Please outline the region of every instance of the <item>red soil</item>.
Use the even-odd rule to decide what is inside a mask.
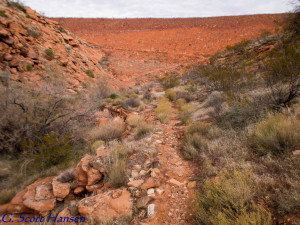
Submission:
[[[273,33],[279,28],[274,21],[282,19],[284,14],[272,14],[268,15],[231,16],[225,17],[199,18],[157,19],[94,19],[72,18],[55,18],[63,27],[75,33],[82,38],[101,47],[107,53],[110,66],[116,76],[116,78],[127,83],[148,81],[157,76],[161,76],[167,71],[175,69],[180,70],[180,66],[205,60],[211,55],[221,50],[224,50],[227,45],[232,45],[244,39],[253,39],[259,36],[263,31],[267,30]]]

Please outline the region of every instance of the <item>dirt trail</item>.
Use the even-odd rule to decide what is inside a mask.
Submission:
[[[157,143],[158,157],[160,174],[159,178],[161,185],[159,189],[163,189],[164,193],[161,195],[157,194],[157,196],[153,203],[155,206],[155,213],[152,218],[148,218],[145,222],[152,225],[173,224],[191,224],[191,211],[189,208],[191,201],[190,197],[193,193],[192,186],[196,184],[190,180],[193,178],[193,167],[191,163],[183,159],[180,150],[181,141],[179,137],[182,137],[183,129],[178,118],[178,109],[173,105],[169,124],[164,124],[158,123],[155,130],[159,130],[153,134],[152,140]],[[150,118],[155,118],[153,114]]]

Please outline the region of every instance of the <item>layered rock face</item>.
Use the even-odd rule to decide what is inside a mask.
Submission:
[[[11,5],[5,0],[0,1],[0,9],[2,13],[0,17],[0,65],[1,69],[10,73],[13,80],[24,82],[32,82],[37,83],[49,78],[60,79],[66,82],[66,87],[71,90],[80,89],[88,83],[94,83],[94,80],[98,77],[102,78],[109,75],[99,64],[104,54],[99,48],[93,47],[83,40],[63,28],[55,21],[43,17],[30,8],[25,7],[20,9]]]

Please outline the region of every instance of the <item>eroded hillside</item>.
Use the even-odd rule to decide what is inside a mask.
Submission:
[[[43,17],[31,9],[18,4],[9,3],[1,0],[0,5],[1,14],[0,19],[0,51],[0,63],[1,69],[9,72],[14,80],[22,82],[27,81],[38,83],[48,78],[59,78],[67,82],[67,86],[70,90],[81,89],[87,83],[91,83],[95,77],[109,77],[109,73],[105,72],[99,63],[105,54],[100,49],[92,47],[75,35],[64,29],[55,21]]]
[[[148,80],[153,80],[157,76],[162,76],[168,71],[181,71],[181,65],[203,61],[207,60],[210,56],[223,49],[228,45],[234,44],[244,39],[253,39],[259,36],[265,31],[275,32],[278,27],[274,21],[280,20],[285,14],[277,14],[275,15],[260,15],[205,18],[165,19],[99,19],[65,18],[54,19],[65,28],[72,31],[88,41],[98,45],[105,51],[107,56],[105,62],[113,72],[118,79],[134,84],[134,82],[142,83]]]

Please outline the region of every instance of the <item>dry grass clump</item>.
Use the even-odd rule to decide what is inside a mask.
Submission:
[[[176,93],[173,89],[169,88],[171,89],[167,89],[165,92],[165,96],[171,101],[175,101],[176,99]]]
[[[125,130],[125,122],[120,119],[118,120],[114,120],[107,123],[94,128],[90,131],[89,135],[92,140],[102,140],[107,142],[116,139],[120,139],[122,135]]]
[[[139,140],[140,139],[146,136],[152,132],[153,131],[153,127],[149,124],[145,123],[147,122],[142,122],[137,128],[136,134],[135,135],[135,139]]]
[[[141,116],[137,114],[132,114],[127,117],[127,121],[130,126],[134,128],[136,127],[144,121],[144,118]]]
[[[195,158],[202,152],[208,150],[208,142],[206,137],[208,134],[209,130],[209,126],[203,123],[199,122],[188,126],[185,130],[185,136],[183,141],[182,150],[185,159],[186,159],[190,160]]]
[[[163,123],[168,123],[169,121],[169,115],[171,114],[172,106],[168,99],[167,99],[163,97],[157,100],[157,108],[155,110],[155,114],[158,119]]]
[[[289,117],[289,118],[282,114],[277,115],[273,116],[267,120],[263,121],[259,124],[250,138],[250,144],[255,151],[261,154],[265,155],[270,153],[276,155],[287,153],[300,148],[300,120]]]
[[[194,214],[198,223],[201,224],[213,225],[234,224],[258,224],[271,225],[272,221],[270,213],[266,211],[261,207],[256,205],[253,201],[253,190],[255,187],[252,173],[248,170],[245,169],[240,171],[235,170],[230,174],[226,169],[218,174],[218,178],[206,180],[203,187],[203,191],[197,193]]]
[[[186,100],[182,98],[176,101],[177,104],[180,112],[179,117],[180,120],[182,124],[188,124],[191,120],[192,115],[195,110],[195,107],[193,105],[186,103]]]
[[[136,108],[140,106],[140,102],[138,98],[134,97],[132,97],[128,98],[128,99],[124,101],[123,106],[124,108],[128,109],[129,107]]]
[[[59,182],[64,183],[73,182],[71,181],[75,180],[75,177],[74,170],[67,170],[63,172],[59,175],[58,180]]]

